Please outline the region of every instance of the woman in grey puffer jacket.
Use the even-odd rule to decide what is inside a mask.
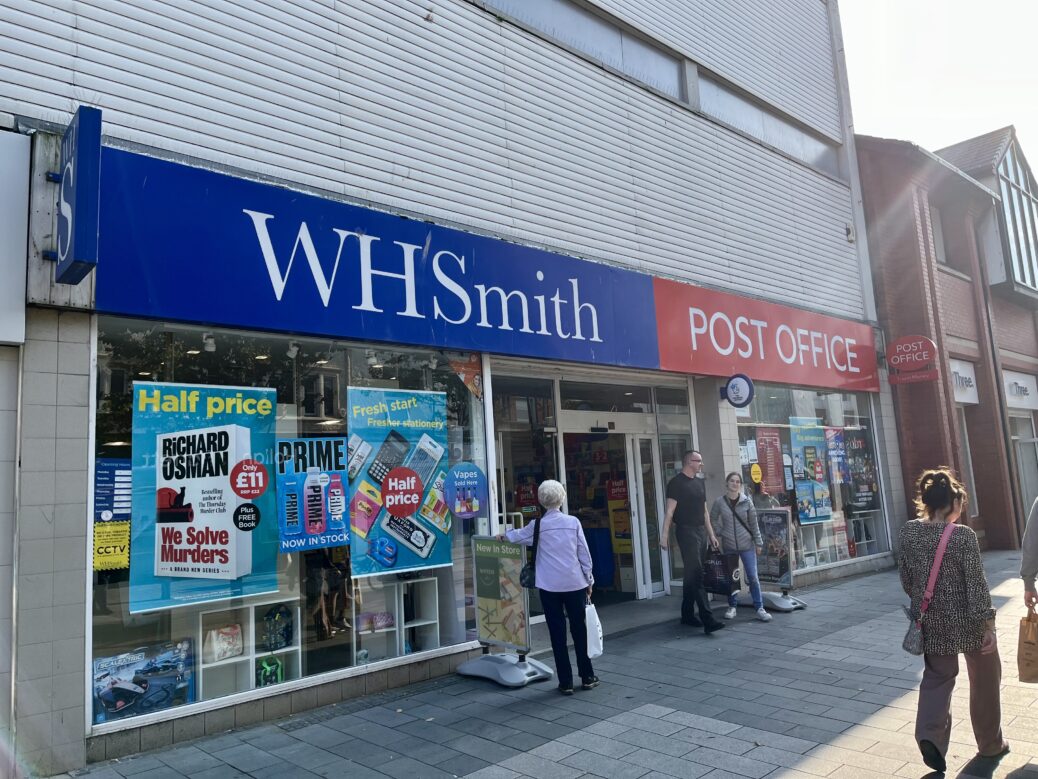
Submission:
[[[763,607],[763,600],[757,572],[757,558],[763,543],[757,521],[756,510],[750,498],[742,492],[742,476],[735,471],[726,475],[726,493],[715,500],[710,511],[710,522],[721,542],[722,550],[725,554],[738,554],[742,562],[742,566],[750,591],[757,618],[765,622],[771,621],[772,617]],[[729,606],[724,615],[726,619],[733,619],[737,614],[738,592],[729,595]]]

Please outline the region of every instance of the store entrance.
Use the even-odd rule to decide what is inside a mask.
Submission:
[[[651,597],[667,590],[659,541],[662,516],[659,458],[655,435],[647,434],[596,431],[592,432],[563,432],[563,445],[568,512],[581,521],[591,554],[595,579],[595,601],[601,605]]]

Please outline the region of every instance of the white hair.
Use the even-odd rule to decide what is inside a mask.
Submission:
[[[565,488],[559,481],[553,480],[545,480],[538,486],[538,501],[547,509],[560,508],[567,497]]]

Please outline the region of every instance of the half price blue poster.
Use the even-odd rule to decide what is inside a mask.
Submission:
[[[352,496],[350,507],[352,556],[352,575],[356,578],[412,570],[421,570],[452,565],[452,557],[449,516],[442,496],[447,467],[446,394],[437,392],[352,388],[348,389],[348,405],[350,409],[347,474]]]
[[[347,467],[348,455],[347,440],[343,438],[308,438],[304,439],[278,439],[277,444],[277,485],[279,548],[282,553],[306,551],[321,548],[349,545],[348,510],[349,501]]]
[[[133,513],[131,524],[130,613],[137,613],[277,591],[278,530],[271,470],[274,462],[275,389],[145,382],[133,383],[132,461]]]

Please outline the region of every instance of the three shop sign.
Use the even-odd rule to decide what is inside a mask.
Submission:
[[[932,382],[938,379],[936,343],[925,336],[911,335],[894,340],[887,345],[886,359],[890,372],[890,384],[898,384]]]

